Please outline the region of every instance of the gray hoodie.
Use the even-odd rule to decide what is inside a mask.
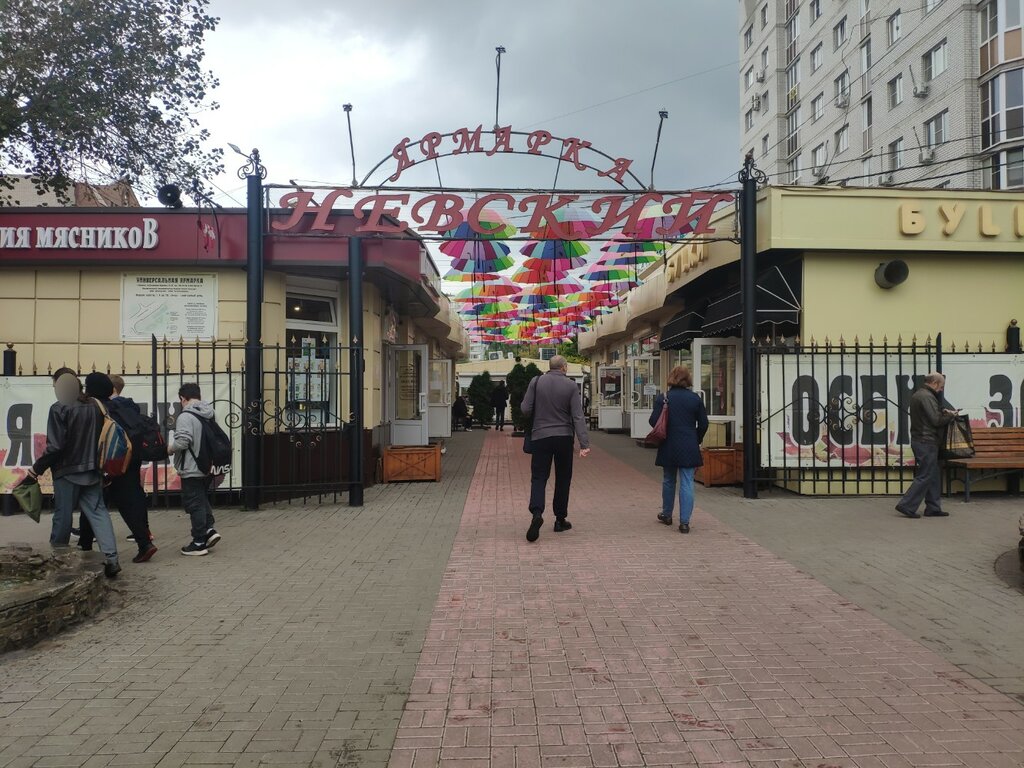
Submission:
[[[186,404],[184,409],[175,422],[174,437],[168,447],[168,452],[173,455],[174,467],[181,478],[201,478],[207,476],[198,467],[193,454],[198,453],[201,440],[203,424],[198,417],[211,419],[214,415],[214,408],[209,402],[198,400],[191,400]]]

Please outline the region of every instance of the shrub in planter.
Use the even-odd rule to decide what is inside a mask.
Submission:
[[[488,371],[484,372],[473,377],[467,392],[467,398],[473,410],[473,420],[481,424],[491,424],[494,416],[494,410],[490,401],[494,386]]]

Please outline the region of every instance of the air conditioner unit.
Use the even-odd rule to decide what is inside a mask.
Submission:
[[[816,178],[821,178],[825,172],[825,168],[822,166],[814,166],[811,170],[812,176]]]
[[[761,70],[755,73],[755,81],[759,83],[765,82],[766,76],[766,70]]]
[[[919,160],[921,164],[930,164],[934,162],[936,157],[934,148],[923,148],[920,153]]]
[[[752,111],[757,112],[761,111],[761,98],[758,94],[751,97],[751,107]]]
[[[501,353],[496,351],[489,351],[487,357],[488,360],[500,360],[502,357]]]
[[[925,98],[929,96],[930,92],[930,84],[923,84],[919,86],[914,86],[913,91],[913,96],[920,98]]]
[[[835,99],[835,105],[837,108],[844,109],[849,106],[849,99],[847,95],[839,94]]]
[[[885,173],[880,176],[879,181],[880,186],[893,186],[895,183],[894,173]]]

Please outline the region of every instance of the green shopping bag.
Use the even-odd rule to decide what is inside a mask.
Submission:
[[[25,480],[13,489],[12,493],[25,514],[31,517],[37,524],[40,520],[42,508],[42,494],[38,481],[31,477],[26,477]]]

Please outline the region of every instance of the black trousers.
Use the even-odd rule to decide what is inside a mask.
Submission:
[[[506,407],[496,407],[495,410],[496,429],[503,430],[506,423]]]
[[[573,468],[574,436],[555,436],[533,440],[533,452],[531,458],[531,488],[529,508],[532,515],[542,515],[545,508],[546,487],[553,463],[555,471],[555,484],[552,508],[556,518],[563,519],[567,516],[569,495]]]
[[[107,506],[116,508],[133,535],[140,553],[146,551],[150,547],[148,515],[148,502],[146,494],[141,484],[141,465],[133,462],[124,475],[111,480],[105,491]],[[94,539],[93,530],[84,515],[80,517],[80,531],[79,546],[83,548],[91,548]]]

